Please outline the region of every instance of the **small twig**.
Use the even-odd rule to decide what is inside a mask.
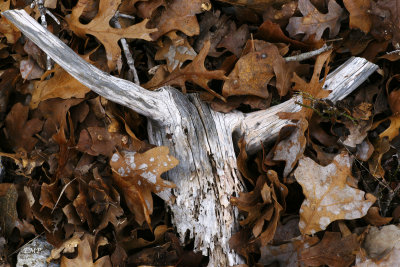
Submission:
[[[123,50],[127,61],[127,63],[133,76],[134,82],[135,84],[140,85],[140,83],[138,75],[136,69],[134,65],[134,60],[130,51],[129,48],[128,44],[125,38],[121,38],[120,40],[122,45]],[[117,11],[115,15],[111,20],[112,25],[120,30],[121,26],[118,20],[119,17],[123,17],[127,18],[134,19],[132,16],[126,15],[121,14]]]
[[[332,46],[327,46],[325,43],[324,46],[316,50],[315,50],[297,55],[284,58],[286,62],[295,61],[302,61],[313,57],[329,50],[332,49]]]
[[[37,6],[40,13],[41,19],[41,24],[44,28],[48,29],[47,28],[46,14],[47,14],[52,18],[53,18],[55,22],[59,25],[60,25],[60,23],[58,19],[44,6],[44,0],[34,0],[31,5],[31,9],[32,8],[36,5]],[[46,55],[46,70],[51,70],[53,65],[52,62],[53,64],[52,60],[49,55]]]
[[[63,188],[53,208],[51,212],[51,214],[53,213],[64,192],[69,185],[74,181],[76,180],[76,176],[75,178],[66,184]]]
[[[42,232],[42,233],[38,235],[22,246],[21,247],[17,249],[13,252],[6,257],[9,257],[18,252],[24,247],[29,244],[33,242],[35,240],[42,236],[45,232]]]

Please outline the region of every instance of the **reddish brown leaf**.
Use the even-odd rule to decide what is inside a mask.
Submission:
[[[177,68],[173,72],[156,84],[150,80],[148,84],[142,85],[146,88],[151,89],[156,89],[163,86],[170,85],[176,85],[181,87],[183,92],[186,93],[186,89],[185,82],[192,82],[207,90],[209,92],[215,96],[220,97],[220,96],[208,87],[208,82],[213,79],[221,80],[225,80],[226,76],[224,75],[224,71],[220,70],[208,71],[204,66],[204,61],[207,55],[208,51],[210,47],[210,43],[211,42],[207,41],[202,49],[199,54],[195,57],[193,61],[185,67],[181,69]]]
[[[360,244],[355,233],[345,237],[342,237],[340,233],[336,232],[325,232],[323,239],[317,244],[313,246],[302,251],[300,260],[304,263],[309,266],[315,266],[326,265],[334,267],[343,267],[350,266],[355,259],[355,252],[360,248]]]
[[[370,31],[372,23],[371,12],[370,13],[371,4],[370,0],[343,0],[344,4],[347,10],[349,11],[350,15],[350,22],[349,24],[350,28],[356,28],[361,29],[364,33],[368,33]]]
[[[24,106],[20,103],[18,103],[13,106],[11,110],[8,114],[5,120],[6,132],[8,141],[10,142],[10,146],[17,152],[21,149],[27,152],[31,152],[38,140],[38,139],[33,136],[41,131],[44,122],[36,118],[28,120],[29,107]]]
[[[165,172],[174,167],[178,164],[178,160],[173,157],[168,155],[169,149],[165,147],[156,147],[142,154],[134,152],[115,153],[111,159],[110,164],[114,173],[113,177],[115,182],[123,194],[128,207],[135,216],[135,219],[141,226],[145,220],[150,226],[150,216],[153,211],[153,202],[151,192],[153,192],[166,201],[172,201],[173,197],[170,189],[176,186],[172,183],[163,179],[159,176]]]

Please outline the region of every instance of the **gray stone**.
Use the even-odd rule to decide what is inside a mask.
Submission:
[[[49,243],[43,238],[38,238],[22,247],[17,257],[17,267],[48,267],[46,266],[55,267],[59,267],[59,264],[53,263],[47,264],[46,260],[50,255],[53,246]]]

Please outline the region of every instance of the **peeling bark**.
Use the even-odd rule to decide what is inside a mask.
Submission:
[[[231,236],[238,228],[238,211],[230,204],[229,199],[245,189],[238,171],[232,137],[233,133],[244,136],[247,142],[248,153],[254,153],[260,148],[261,142],[273,141],[283,126],[287,125],[289,121],[279,120],[276,113],[282,111],[290,112],[300,109],[293,99],[266,110],[245,114],[237,111],[226,114],[213,111],[208,104],[203,103],[196,94],[184,95],[172,87],[162,87],[155,91],[149,91],[131,82],[117,78],[99,70],[81,58],[61,41],[41,26],[23,10],[9,10],[2,14],[13,23],[30,39],[70,74],[92,90],[107,99],[127,107],[147,117],[149,139],[152,144],[169,146],[172,155],[180,160],[180,164],[167,173],[167,177],[177,185],[174,193],[177,197],[175,203],[167,203],[172,212],[172,220],[183,243],[186,236],[195,241],[195,249],[210,257],[209,266],[227,266],[242,263],[242,259],[229,248],[228,242]],[[329,97],[334,102],[348,95],[370,76],[378,67],[362,58],[351,58],[329,76],[325,84],[326,88],[333,91]]]

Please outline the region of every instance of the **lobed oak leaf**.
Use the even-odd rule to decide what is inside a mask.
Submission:
[[[233,69],[223,87],[223,95],[226,97],[236,95],[252,95],[264,98],[267,98],[269,94],[268,89],[268,84],[273,77],[276,76],[276,86],[280,96],[286,95],[291,85],[290,81],[294,72],[287,68],[286,63],[276,46],[270,43],[265,43],[264,48],[260,51],[252,51],[240,58]]]
[[[349,181],[354,179],[351,174],[351,167],[350,158],[345,152],[336,156],[331,164],[324,167],[319,165],[311,159],[304,156],[299,160],[299,164],[294,173],[296,179],[303,189],[303,192],[306,198],[303,202],[300,209],[300,218],[299,227],[302,234],[313,234],[324,229],[333,221],[343,219],[349,220],[360,218],[366,215],[369,209],[376,199],[373,195],[364,192],[349,185]]]
[[[366,34],[370,31],[372,23],[372,16],[370,11],[371,7],[371,3],[370,0],[344,0],[343,2],[347,10],[349,11],[350,15],[350,20],[349,24],[350,28],[357,28],[361,30]]]
[[[297,124],[296,129],[291,133],[289,137],[279,142],[274,148],[274,155],[273,160],[278,161],[282,160],[286,161],[285,168],[283,174],[284,177],[287,177],[297,163],[298,159],[303,155],[306,145],[306,138],[304,134],[308,127],[308,123],[306,119],[301,119]]]
[[[83,85],[58,65],[57,64],[51,72],[55,74],[48,80],[43,79],[43,75],[41,81],[35,82],[35,88],[32,95],[32,99],[30,103],[30,108],[33,109],[37,108],[40,102],[48,99],[55,98],[69,99],[70,98],[84,98],[86,93],[87,93],[91,90]]]
[[[158,50],[155,56],[155,60],[167,60],[167,68],[170,73],[177,68],[180,68],[185,61],[192,60],[198,55],[190,45],[186,38],[180,37],[180,40],[174,42],[167,38],[164,42],[162,47]]]
[[[221,80],[225,80],[226,76],[224,75],[224,71],[220,70],[209,71],[205,68],[204,63],[206,57],[210,47],[210,43],[211,42],[207,41],[197,56],[193,59],[194,60],[182,69],[178,68],[168,75],[163,79],[155,75],[155,77],[142,87],[149,89],[156,89],[163,86],[169,85],[173,85],[180,86],[185,94],[186,90],[185,82],[192,82],[207,90],[208,92],[217,97],[224,98],[212,90],[208,87],[208,82],[213,79]],[[154,82],[153,79],[157,79],[157,82]]]
[[[71,30],[77,35],[81,37],[85,37],[88,34],[95,36],[104,46],[107,56],[109,69],[112,70],[115,68],[117,60],[121,57],[121,50],[117,42],[122,38],[130,38],[143,39],[148,41],[152,40],[149,34],[156,31],[156,29],[151,29],[145,28],[148,20],[146,19],[139,23],[125,28],[118,29],[110,27],[110,22],[118,8],[122,0],[100,0],[99,10],[95,18],[87,24],[82,24],[79,20],[85,8],[91,1],[86,0],[79,0],[76,6],[72,10],[71,15],[65,17]]]
[[[231,203],[236,206],[237,206],[239,210],[247,212],[246,218],[239,223],[243,226],[251,226],[254,237],[260,240],[260,241],[263,246],[272,240],[280,217],[281,212],[285,209],[285,198],[288,192],[286,186],[280,183],[276,171],[269,170],[266,176],[262,175],[258,177],[254,190],[248,193],[240,193],[239,197],[231,197]]]
[[[158,31],[151,34],[154,40],[169,32],[174,30],[178,30],[182,32],[188,36],[198,35],[200,31],[200,28],[197,20],[196,15],[211,8],[211,4],[209,0],[193,0],[189,1],[183,0],[173,0],[168,2],[164,11],[159,18],[158,22],[156,26]]]
[[[114,174],[112,178],[123,194],[129,210],[135,215],[135,219],[141,226],[145,220],[150,225],[150,216],[153,211],[153,202],[151,193],[153,192],[165,201],[172,201],[173,197],[170,189],[176,187],[173,183],[162,179],[160,175],[176,166],[179,161],[168,154],[170,150],[166,147],[156,147],[143,153],[139,153],[127,151],[120,153],[114,153],[110,161],[110,165]]]
[[[315,40],[320,40],[325,29],[328,28],[330,29],[329,36],[331,38],[335,37],[339,33],[340,27],[340,23],[343,10],[334,0],[330,0],[328,4],[328,13],[324,14],[320,13],[316,7],[308,0],[299,0],[298,7],[300,11],[304,17],[294,17],[290,18],[289,23],[286,29],[292,38],[298,34],[305,34],[303,40],[307,40],[313,35],[315,35]]]
[[[5,130],[7,139],[14,151],[23,150],[27,152],[32,151],[38,141],[38,139],[33,136],[41,131],[43,126],[43,122],[37,118],[35,118],[28,120],[29,111],[29,107],[25,106],[20,103],[16,103],[11,109],[7,116],[5,120]]]
[[[400,131],[400,114],[395,114],[391,116],[382,120],[376,122],[372,125],[371,130],[373,130],[377,128],[381,123],[388,121],[390,121],[390,124],[388,128],[379,134],[379,138],[382,138],[380,139],[387,137],[389,141],[392,141],[395,137],[399,135]]]
[[[64,256],[61,258],[61,262],[60,266],[63,267],[80,267],[84,266],[91,267],[112,267],[111,262],[109,256],[105,256],[99,259],[94,262],[93,261],[92,251],[88,240],[89,239],[85,238],[79,243],[78,248],[78,254],[76,258],[70,259]]]
[[[347,236],[341,236],[341,233],[337,232],[325,232],[323,239],[317,244],[302,251],[301,256],[299,260],[306,264],[308,266],[315,266],[326,265],[334,267],[346,267],[351,265],[355,259],[355,254],[360,248],[360,242],[358,239],[356,234],[352,234]]]

